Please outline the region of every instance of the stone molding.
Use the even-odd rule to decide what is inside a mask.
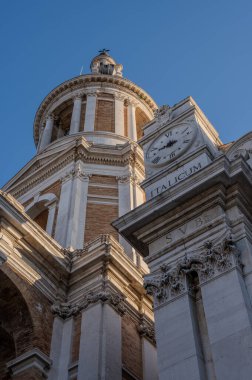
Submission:
[[[48,372],[51,366],[52,362],[50,358],[38,349],[36,348],[35,348],[30,351],[26,352],[18,357],[12,360],[7,363],[7,367],[12,375],[15,375],[20,374],[24,371],[34,368],[38,369],[45,378],[47,378]]]
[[[125,166],[128,164],[134,164],[141,173],[144,173],[143,168],[143,159],[141,155],[137,152],[132,149],[128,152],[124,152],[119,156],[112,155],[107,155],[101,154],[97,152],[88,150],[81,145],[74,151],[71,151],[56,162],[46,166],[40,164],[36,164],[36,166],[28,178],[24,179],[22,183],[14,190],[12,190],[12,194],[16,197],[20,197],[32,188],[36,186],[59,171],[70,163],[75,160],[80,160],[85,163],[99,164],[109,166],[107,165],[120,166]],[[41,172],[36,172],[39,168]]]
[[[147,294],[154,296],[154,306],[157,307],[163,303],[192,290],[186,281],[189,274],[193,272],[197,273],[199,277],[200,285],[235,267],[242,271],[242,265],[240,259],[240,252],[235,245],[231,237],[227,237],[219,243],[215,245],[211,241],[207,241],[203,246],[199,254],[190,254],[180,259],[172,266],[165,264],[160,267],[160,272],[155,275],[146,275],[144,284]]]
[[[7,192],[5,192],[1,190],[0,191],[0,196],[2,196],[4,198],[11,204],[21,212],[23,213],[25,209],[24,208],[15,198],[14,196]]]
[[[83,92],[78,92],[74,94],[73,97],[74,102],[76,99],[83,99],[81,98],[85,95],[84,94]]]

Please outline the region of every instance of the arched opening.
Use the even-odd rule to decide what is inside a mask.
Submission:
[[[45,204],[47,202],[44,200],[36,203],[26,211],[29,216],[42,228],[45,230],[46,230],[49,212],[49,211]]]
[[[24,299],[20,292],[9,278],[0,270],[0,281],[1,285],[0,292],[0,379],[6,380],[10,378],[8,374],[7,363],[11,360],[32,348],[32,342],[33,326],[30,314],[28,308]]]
[[[55,217],[55,211],[58,198],[54,193],[46,193],[36,198],[36,201],[34,201],[27,206],[25,210],[28,215],[42,228],[50,235],[52,236]]]

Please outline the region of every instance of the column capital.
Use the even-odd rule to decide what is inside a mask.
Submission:
[[[84,94],[84,92],[78,92],[74,94],[73,93],[73,98],[74,102],[76,100],[82,99],[82,98]]]
[[[211,280],[234,267],[241,271],[243,266],[240,260],[240,253],[235,244],[230,237],[226,237],[218,243],[214,245],[210,240],[203,244],[203,246],[198,249],[199,253],[190,253],[182,258],[178,259],[176,263],[172,265],[164,264],[160,267],[158,273],[145,276],[144,286],[147,291],[147,294],[154,295],[154,306],[160,306],[165,302],[173,299],[182,294],[187,292],[191,293],[193,289],[187,284],[186,277],[191,273],[196,272],[199,277],[199,287],[207,281]]]
[[[96,97],[98,95],[98,91],[96,90],[90,90],[86,92],[86,96],[89,97]]]
[[[58,316],[63,319],[65,319],[69,318],[78,314],[81,309],[80,305],[78,304],[76,304],[64,303],[57,302],[51,306],[51,310],[53,314]]]
[[[126,100],[127,99],[125,95],[124,95],[119,92],[115,92],[114,94],[114,98],[117,100],[124,102],[124,100]]]
[[[126,311],[126,309],[124,305],[124,297],[121,295],[117,293],[112,292],[109,288],[108,290],[102,290],[95,292],[91,292],[87,294],[84,298],[82,306],[84,310],[85,309],[89,307],[89,306],[98,302],[106,303],[110,305],[112,307],[121,315],[123,315]]]
[[[156,344],[155,335],[154,325],[150,323],[149,323],[143,318],[141,318],[141,320],[137,328],[138,331],[140,336],[143,337],[144,337],[150,341],[155,345]]]
[[[56,115],[53,113],[48,113],[45,118],[46,122],[48,120],[54,120],[52,121],[56,120]]]
[[[138,102],[135,100],[130,98],[126,98],[126,105],[136,108],[138,106]]]

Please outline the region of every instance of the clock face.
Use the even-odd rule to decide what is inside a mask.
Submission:
[[[170,161],[174,160],[186,150],[190,146],[194,139],[196,132],[196,128],[188,124],[181,124],[165,131],[153,141],[148,150],[146,156],[149,163],[156,166],[160,166]]]

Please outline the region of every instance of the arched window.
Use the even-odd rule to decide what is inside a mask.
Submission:
[[[47,193],[49,194],[44,194],[35,198],[34,201],[29,204],[26,208],[26,213],[42,228],[50,235],[52,235],[55,216],[55,212],[58,198],[53,193]]]

